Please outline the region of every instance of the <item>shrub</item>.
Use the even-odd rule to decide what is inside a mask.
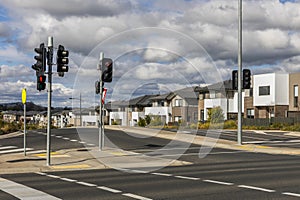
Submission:
[[[208,121],[214,124],[215,123],[219,123],[224,122],[224,117],[225,119],[224,114],[222,108],[220,106],[216,106],[218,107],[215,107],[209,110],[208,115]]]
[[[147,126],[146,125],[146,120],[143,118],[139,117],[138,126],[143,127]]]

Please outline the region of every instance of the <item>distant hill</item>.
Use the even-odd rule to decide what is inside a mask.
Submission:
[[[8,103],[0,104],[0,110],[5,111],[11,110],[18,111],[22,111],[24,107],[24,105],[20,102],[16,102],[14,103]],[[37,105],[32,102],[27,102],[26,105],[26,110],[29,111],[45,111],[48,109],[45,107]]]

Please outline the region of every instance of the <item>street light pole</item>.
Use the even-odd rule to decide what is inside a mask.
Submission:
[[[82,103],[81,92],[79,98],[79,99],[78,98],[74,98],[72,97],[68,99],[74,100],[75,99],[75,100],[79,100],[80,105],[80,126],[82,126]]]
[[[239,21],[238,30],[238,129],[237,136],[238,144],[241,145],[242,145],[242,0],[239,0],[238,5],[238,23]]]
[[[84,126],[82,124],[82,113],[81,100],[81,92],[80,94],[80,99],[79,97],[80,105],[80,126]]]

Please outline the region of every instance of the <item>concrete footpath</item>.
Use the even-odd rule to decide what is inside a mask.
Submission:
[[[25,157],[23,153],[8,154],[0,155],[0,174],[16,173],[35,172],[60,171],[69,170],[101,169],[110,168],[122,168],[138,170],[139,169],[150,164],[153,169],[163,167],[159,165],[169,165],[176,166],[192,164],[184,161],[168,159],[160,157],[154,157],[118,149],[105,148],[101,153],[97,147],[89,148],[61,150],[51,153],[50,167],[46,165],[46,152],[32,153],[28,153]],[[194,135],[186,132],[173,132],[134,127],[106,126],[106,129],[117,130],[121,130],[130,133],[138,134],[142,137],[156,137],[201,145],[206,147],[208,146],[214,148],[214,147],[226,149],[273,154],[300,155],[300,149],[284,147],[271,147],[260,145],[251,144],[239,145],[235,142],[214,138]],[[17,133],[13,133],[2,137],[13,137],[17,135]],[[219,130],[215,130],[210,133],[212,137]],[[207,152],[203,152],[205,157]]]

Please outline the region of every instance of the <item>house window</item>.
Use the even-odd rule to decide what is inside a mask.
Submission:
[[[294,85],[294,107],[298,107],[298,85]]]
[[[254,109],[247,109],[247,118],[254,118]]]
[[[193,121],[197,121],[198,117],[198,113],[197,112],[193,112]]]
[[[259,89],[259,96],[271,95],[270,94],[270,86],[260,86]]]
[[[215,99],[216,98],[216,94],[215,91],[210,91],[210,97],[211,99]]]
[[[182,99],[176,99],[175,102],[175,106],[178,107],[182,107],[183,102]]]

